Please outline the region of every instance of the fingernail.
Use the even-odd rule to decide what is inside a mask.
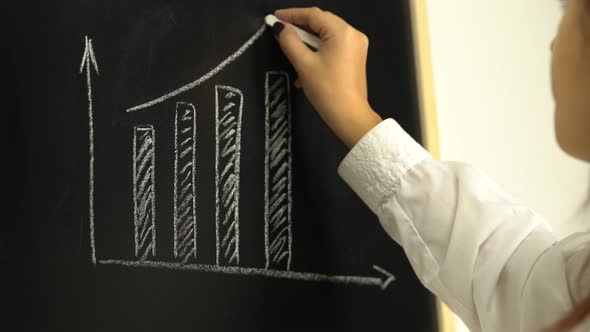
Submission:
[[[281,22],[275,22],[272,27],[273,32],[276,37],[278,37],[281,32],[284,28],[285,27],[283,23]]]

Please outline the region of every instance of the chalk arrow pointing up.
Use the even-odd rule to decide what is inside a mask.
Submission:
[[[89,224],[90,236],[91,256],[91,260],[94,265],[96,265],[96,253],[94,235],[94,165],[95,161],[94,156],[94,136],[93,113],[93,109],[91,77],[91,66],[93,67],[97,75],[99,75],[99,70],[92,44],[92,40],[85,35],[85,47],[79,71],[80,75],[85,69],[86,75],[88,105],[89,133]]]
[[[89,39],[88,36],[85,36],[85,48],[84,52],[80,66],[79,73],[82,73],[85,67],[86,66],[88,70],[89,71],[90,63],[93,66],[98,76],[99,74],[99,70],[95,55],[93,49],[92,43],[92,39]],[[87,72],[88,75],[90,73],[88,72]]]

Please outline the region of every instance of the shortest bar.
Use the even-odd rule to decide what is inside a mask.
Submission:
[[[153,126],[149,125],[139,125],[134,127],[133,148],[133,191],[134,213],[134,229],[135,257],[141,261],[153,258],[156,256],[155,195],[155,132]]]

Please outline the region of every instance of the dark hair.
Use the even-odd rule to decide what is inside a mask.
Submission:
[[[543,331],[544,332],[566,332],[577,326],[587,319],[590,319],[590,293],[585,299],[578,304],[555,324]],[[583,12],[579,14],[583,15],[582,22],[582,32],[586,41],[590,46],[590,0],[586,0],[581,3],[583,7]],[[588,198],[585,204],[586,208],[590,208],[590,191],[589,189]],[[590,267],[590,261],[586,262]],[[565,0],[561,2],[565,4]],[[590,284],[586,286],[590,288]]]

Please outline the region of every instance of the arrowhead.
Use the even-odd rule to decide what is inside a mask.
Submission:
[[[395,276],[386,270],[376,265],[373,265],[372,268],[382,274],[381,289],[385,290],[391,282],[395,281]]]
[[[98,76],[99,72],[99,71],[95,55],[94,54],[92,43],[92,39],[89,39],[88,36],[85,36],[85,48],[79,72],[82,73],[84,69],[85,65],[89,65],[92,64]]]

